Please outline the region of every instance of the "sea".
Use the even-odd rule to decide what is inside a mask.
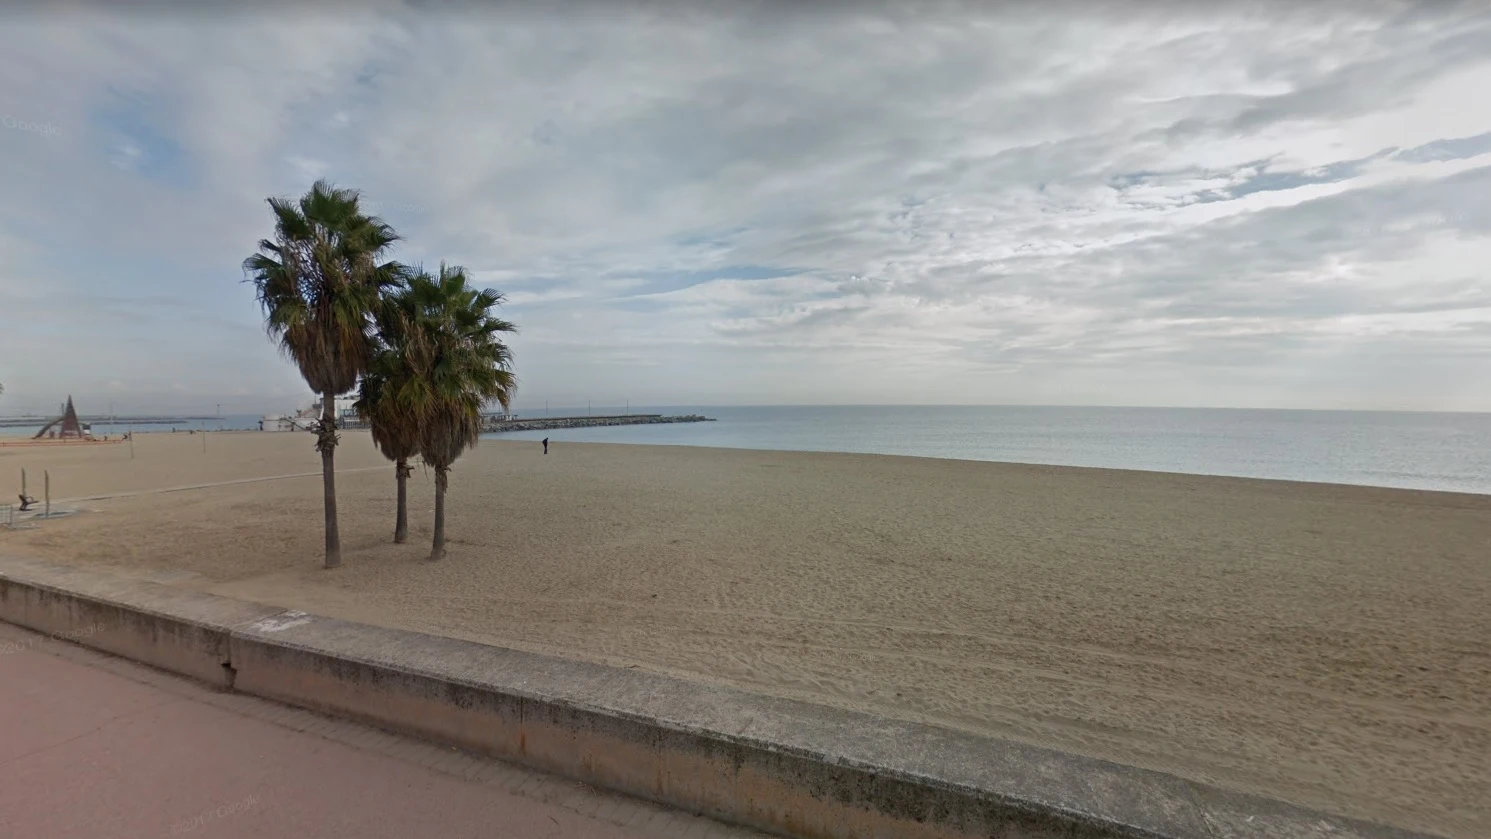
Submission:
[[[863,453],[1160,471],[1491,494],[1491,414],[1406,412],[1172,408],[1000,406],[810,406],[735,407],[631,405],[633,413],[704,414],[716,422],[625,426],[510,432],[487,436],[514,439],[607,443]],[[585,416],[586,408],[548,410],[548,416]],[[620,406],[589,409],[595,415],[624,412]],[[520,418],[542,417],[544,411],[519,411]]]
[[[1162,471],[1491,494],[1491,413],[1458,413],[1170,408],[993,406],[628,406],[590,406],[592,415],[625,413],[703,414],[716,422],[602,427],[501,433],[487,437],[536,441],[548,436],[552,445],[577,442],[862,453]],[[116,423],[93,421],[94,434],[113,435],[128,431],[257,430],[258,414],[144,425],[123,417]],[[548,408],[547,416],[585,416],[588,408]],[[0,428],[0,436],[33,435],[38,426]],[[517,411],[523,419],[546,416],[541,409]]]
[[[185,432],[193,430],[220,430],[224,431],[259,430],[262,414],[230,414],[217,416],[186,419],[161,416],[169,421],[145,421],[124,416],[117,417],[115,421],[83,418],[90,424],[90,429],[96,436],[108,436],[121,435],[130,431],[149,432]],[[40,430],[42,422],[32,424],[0,426],[0,437],[30,437]]]

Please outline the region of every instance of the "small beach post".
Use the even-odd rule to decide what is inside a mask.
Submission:
[[[43,518],[50,518],[50,483],[49,470],[44,470],[44,494],[45,502]]]

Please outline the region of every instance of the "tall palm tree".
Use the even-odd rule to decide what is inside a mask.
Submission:
[[[338,188],[321,179],[298,201],[279,198],[267,199],[275,219],[274,239],[260,240],[258,252],[244,260],[243,269],[255,286],[266,320],[266,330],[285,355],[294,361],[307,384],[321,397],[322,415],[317,427],[316,447],[322,458],[325,511],[325,566],[332,569],[341,563],[335,492],[334,451],[337,444],[335,397],[352,389],[371,358],[373,316],[383,292],[401,284],[403,269],[396,263],[378,261],[400,237],[388,223],[360,211],[358,191]]]
[[[506,411],[516,387],[510,351],[501,335],[516,332],[516,326],[492,314],[505,298],[492,289],[478,290],[470,285],[463,268],[441,265],[438,277],[421,272],[410,275],[403,305],[412,318],[414,336],[406,344],[406,357],[416,374],[411,381],[406,404],[418,404],[419,455],[436,472],[435,516],[431,560],[440,559],[445,553],[444,503],[451,466],[465,450],[477,444],[481,428],[481,410],[488,402],[497,401]]]
[[[397,502],[394,543],[406,542],[408,529],[407,500],[407,480],[413,472],[410,462],[419,452],[419,429],[422,392],[413,365],[418,335],[413,328],[416,321],[409,293],[396,293],[385,298],[377,317],[377,343],[367,369],[359,383],[359,397],[354,407],[369,422],[372,439],[384,456],[396,463]]]

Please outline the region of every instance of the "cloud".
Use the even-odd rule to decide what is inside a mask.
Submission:
[[[0,359],[47,353],[39,364],[1,370],[7,406],[52,404],[60,380],[79,393],[120,382],[178,405],[278,403],[303,387],[269,345],[237,265],[270,228],[264,196],[296,194],[321,174],[355,187],[409,238],[400,257],[429,265],[448,259],[508,293],[524,401],[625,394],[653,403],[840,401],[1042,402],[1490,408],[1488,308],[1486,184],[1491,167],[1491,115],[1473,106],[1491,79],[1491,17],[1472,4],[1175,5],[993,9],[975,4],[866,5],[797,9],[774,3],[692,8],[576,5],[559,10],[389,4],[228,12],[9,10],[1,38],[9,63],[6,112],[60,127],[55,135],[0,130],[0,321]],[[1396,360],[1377,377],[1357,374],[1387,356]],[[915,386],[874,386],[891,370]]]

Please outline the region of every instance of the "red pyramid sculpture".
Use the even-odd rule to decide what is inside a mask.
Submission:
[[[46,425],[37,433],[33,439],[40,439],[48,436],[55,428],[56,432],[53,436],[63,439],[81,439],[85,437],[85,433],[76,413],[70,394],[62,417],[53,420]]]

